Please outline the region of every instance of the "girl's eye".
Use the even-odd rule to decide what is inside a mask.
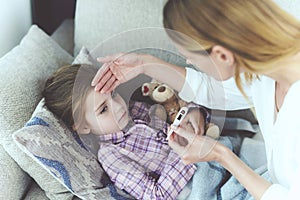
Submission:
[[[101,114],[105,113],[108,109],[108,107],[106,106],[104,106],[99,113],[100,114]]]

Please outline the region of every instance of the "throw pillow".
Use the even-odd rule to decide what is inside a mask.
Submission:
[[[68,188],[70,192],[83,199],[106,199],[110,198],[109,189],[104,187],[110,182],[99,163],[96,156],[90,152],[80,138],[75,132],[71,132],[68,128],[49,111],[43,107],[43,99],[37,107],[34,116],[26,124],[23,128],[14,133],[14,139],[21,150],[31,157],[35,161],[48,171],[55,178]]]

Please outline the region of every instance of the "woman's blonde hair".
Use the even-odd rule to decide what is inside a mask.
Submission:
[[[97,68],[93,66],[89,65],[82,64],[82,65],[77,64],[75,65],[69,65],[61,67],[50,76],[47,80],[42,94],[45,100],[45,106],[61,120],[72,130],[74,123],[80,125],[85,122],[85,111],[84,107],[86,98],[88,94],[92,89],[91,82],[97,72]]]
[[[271,0],[169,0],[164,7],[164,24],[165,28],[177,31],[183,34],[178,35],[167,32],[174,41],[185,48],[189,51],[194,52],[205,49],[210,49],[215,45],[221,45],[234,53],[235,62],[237,66],[235,76],[236,82],[241,91],[243,92],[240,79],[239,71],[239,67],[244,67],[250,72],[245,75],[248,81],[252,80],[254,74],[260,74],[274,70],[274,63],[279,60],[287,56],[293,55],[300,51],[300,22],[286,12],[281,9]],[[181,36],[186,35],[196,41],[197,45],[193,44],[184,37]]]

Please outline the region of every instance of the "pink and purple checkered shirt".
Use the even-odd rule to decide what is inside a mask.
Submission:
[[[121,131],[116,133],[100,136],[100,148],[98,152],[98,158],[105,170],[117,187],[123,189],[137,199],[155,199],[160,200],[175,199],[193,175],[196,169],[195,165],[185,165],[180,158],[168,145],[166,138],[167,129],[169,125],[165,122],[156,117],[151,120],[148,114],[151,105],[139,102],[135,102],[130,106],[131,116],[135,124],[125,131]]]

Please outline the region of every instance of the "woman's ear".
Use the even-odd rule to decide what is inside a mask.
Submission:
[[[84,124],[83,125],[73,124],[72,129],[78,133],[79,134],[89,134],[91,130],[90,129],[89,127]]]
[[[214,58],[218,60],[218,62],[223,63],[224,63],[224,65],[228,66],[232,66],[234,63],[234,56],[232,52],[224,47],[220,46],[221,45],[217,45],[213,47],[210,55],[214,57]]]

